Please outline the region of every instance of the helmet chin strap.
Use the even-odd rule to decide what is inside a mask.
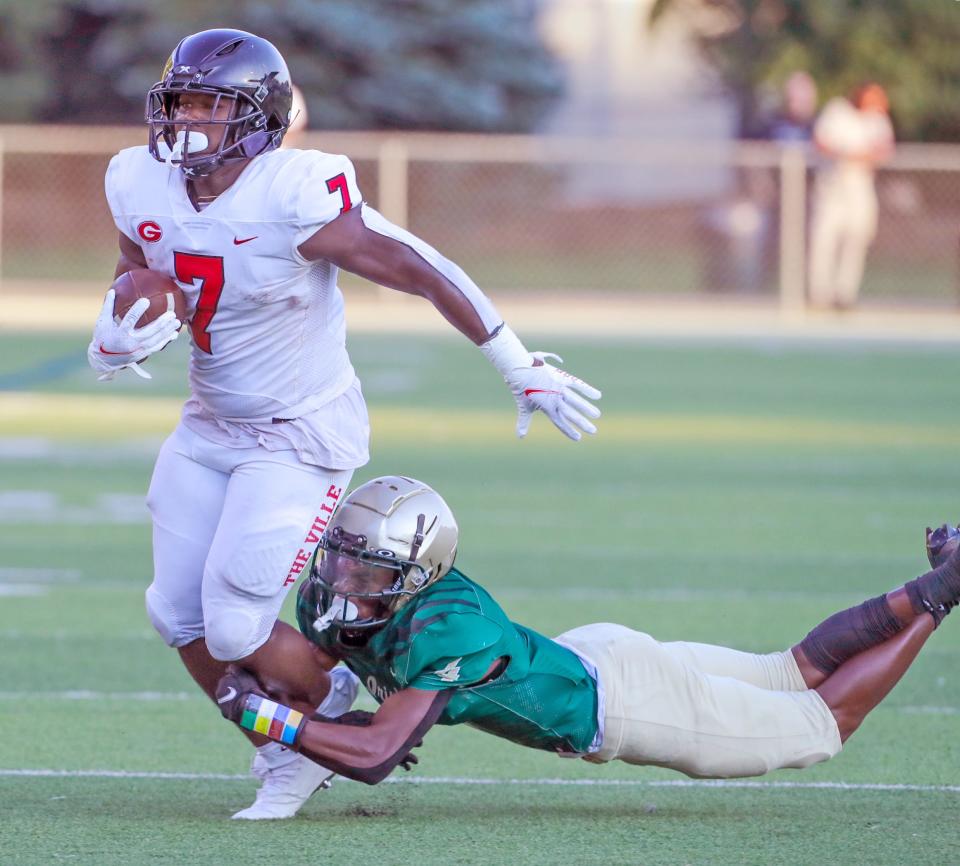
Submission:
[[[409,571],[416,559],[425,538],[424,533],[425,519],[425,515],[421,513],[418,516],[417,523],[408,559],[411,564],[404,572],[404,576]]]
[[[186,151],[188,154],[202,151],[207,148],[209,141],[207,136],[200,132],[191,132],[189,136],[189,142],[187,142],[187,130],[181,130],[177,134],[173,149],[169,148],[165,141],[161,137],[157,142],[157,151],[170,169],[177,169],[183,161],[185,145],[189,145]]]

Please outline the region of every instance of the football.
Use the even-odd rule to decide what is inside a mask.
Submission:
[[[114,319],[119,322],[135,302],[141,298],[149,299],[150,305],[137,321],[137,327],[141,327],[153,321],[168,310],[172,310],[181,322],[185,321],[186,309],[186,299],[178,284],[173,280],[160,272],[147,269],[136,269],[127,272],[118,277],[110,287],[115,291],[114,308]]]

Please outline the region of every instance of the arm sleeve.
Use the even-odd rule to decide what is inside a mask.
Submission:
[[[480,613],[448,614],[423,628],[413,639],[407,661],[406,680],[411,687],[431,691],[466,687],[477,683],[484,679],[494,662],[503,655],[501,644],[503,628]]]
[[[311,158],[311,164],[306,168],[298,184],[299,189],[295,209],[296,229],[294,243],[294,250],[325,225],[335,219],[342,213],[361,205],[362,201],[353,164],[346,156],[325,154],[314,151],[304,152],[304,157]]]
[[[428,244],[409,232],[393,224],[377,211],[368,205],[363,203],[361,214],[365,226],[372,231],[400,242],[409,247],[454,285],[473,307],[489,333],[503,323],[503,319],[490,300],[463,270]]]

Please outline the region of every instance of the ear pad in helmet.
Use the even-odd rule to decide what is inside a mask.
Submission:
[[[252,134],[246,137],[240,144],[240,149],[244,157],[249,158],[253,157],[263,152],[270,142],[273,135],[270,131],[263,130]]]

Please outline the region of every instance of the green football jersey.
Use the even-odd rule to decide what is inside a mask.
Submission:
[[[296,614],[301,631],[328,654],[341,660],[357,675],[378,702],[407,687],[429,690],[455,690],[438,723],[449,725],[464,723],[528,747],[557,752],[587,752],[597,733],[597,687],[578,655],[533,630],[512,622],[483,588],[455,569],[415,596],[361,647],[346,647],[337,640],[337,625],[318,632],[312,626],[318,615],[319,588],[307,579],[300,587]],[[499,659],[509,659],[505,669],[491,681],[478,685]]]

